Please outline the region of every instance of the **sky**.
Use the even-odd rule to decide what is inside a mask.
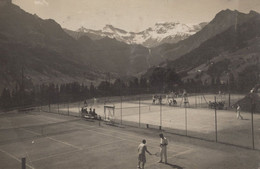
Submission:
[[[126,31],[139,32],[151,27],[156,23],[169,22],[178,22],[186,24],[197,24],[203,22],[208,22],[212,20],[216,14],[222,10],[229,9],[247,13],[251,10],[257,11],[260,14],[260,0],[12,0],[14,4],[18,5],[24,10],[32,14],[36,14],[43,19],[53,19],[63,27],[72,30],[76,30],[82,26],[89,29],[97,30],[102,29],[105,25],[109,24]]]

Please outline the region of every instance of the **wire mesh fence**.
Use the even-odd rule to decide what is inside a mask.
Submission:
[[[177,96],[171,97],[164,94],[152,94],[128,96],[105,97],[88,99],[76,102],[68,102],[52,104],[41,106],[41,110],[44,111],[58,114],[78,117],[82,117],[82,112],[83,108],[89,111],[94,109],[98,116],[109,121],[114,124],[130,125],[130,126],[146,128],[154,128],[177,134],[223,143],[244,147],[256,149],[260,149],[260,115],[250,112],[241,112],[243,119],[237,119],[237,115],[236,110],[231,108],[236,102],[246,95],[212,94],[204,94],[198,93],[196,94],[191,94],[188,96]],[[107,109],[104,108],[106,105]]]

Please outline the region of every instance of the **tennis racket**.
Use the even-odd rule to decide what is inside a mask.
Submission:
[[[160,157],[160,152],[157,152],[152,155],[155,155],[156,157]]]

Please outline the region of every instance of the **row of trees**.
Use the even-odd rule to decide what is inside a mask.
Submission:
[[[58,85],[53,83],[39,85],[29,89],[22,86],[17,85],[16,89],[11,89],[5,88],[2,92],[0,99],[0,105],[2,108],[6,108],[26,106],[34,105],[47,104],[62,102],[70,102],[82,100],[91,98],[96,97],[111,96],[128,95],[149,93],[162,92],[166,90],[172,90],[177,87],[182,83],[180,78],[178,74],[172,69],[167,69],[158,67],[154,69],[149,77],[144,77],[138,78],[134,77],[129,80],[125,80],[117,79],[111,83],[108,81],[103,81],[95,86],[91,83],[89,86],[76,82]]]
[[[235,84],[233,80],[228,84],[212,83],[210,85],[206,85],[199,80],[196,81],[192,79],[185,81],[185,83],[181,81],[180,75],[176,73],[174,69],[169,69],[160,67],[156,67],[151,71],[150,75],[146,77],[136,78],[136,77],[126,81],[121,80],[123,79],[117,79],[111,83],[108,81],[104,81],[100,82],[97,86],[90,84],[89,86],[76,82],[58,85],[52,83],[39,85],[29,89],[25,89],[22,87],[17,87],[13,90],[5,88],[2,92],[0,99],[0,104],[1,108],[8,108],[25,106],[50,104],[55,103],[60,103],[78,101],[96,97],[128,95],[140,94],[155,93],[167,93],[172,91],[176,92],[185,89],[190,93],[195,92],[208,92],[206,91],[216,92],[220,90],[222,91],[226,91],[230,90],[230,87],[234,88]]]

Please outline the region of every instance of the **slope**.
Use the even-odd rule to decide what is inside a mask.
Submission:
[[[231,27],[231,26],[236,27],[237,24],[242,24],[242,23],[259,14],[253,11],[252,10],[249,14],[245,14],[237,11],[232,11],[228,9],[226,10],[220,11],[211,22],[210,22],[200,31],[186,39],[176,44],[164,44],[152,49],[152,53],[153,57],[160,56],[162,58],[158,61],[173,60],[174,60],[198,47],[204,42],[209,39],[226,30]],[[157,61],[159,60],[154,60]]]

